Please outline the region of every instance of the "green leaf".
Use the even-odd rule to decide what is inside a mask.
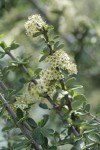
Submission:
[[[45,126],[45,125],[47,122],[49,118],[49,115],[45,114],[44,116],[43,114],[43,119],[37,124],[41,127]]]
[[[96,146],[95,145],[94,141],[93,143],[88,144],[85,146],[84,147],[82,150],[86,150],[88,148]],[[96,148],[97,149],[92,149],[95,150],[100,150]]]
[[[45,136],[44,138],[44,143],[42,145],[43,150],[47,150],[48,148],[48,140]]]
[[[45,55],[43,55],[39,60],[40,63],[42,61],[45,60],[45,58],[49,55],[47,54]]]
[[[18,119],[24,118],[23,117],[23,111],[19,108],[18,107],[16,111],[17,115]]]
[[[33,37],[37,37],[43,33],[40,32],[35,32],[37,33],[33,34]]]
[[[5,56],[5,52],[0,51],[0,59],[4,57]]]
[[[29,125],[33,128],[37,128],[37,123],[31,118],[27,118],[26,120]]]
[[[38,77],[39,77],[39,75],[42,69],[41,68],[37,68],[34,72],[35,76]]]
[[[47,47],[45,47],[42,52],[42,53],[46,55],[49,54],[49,48]]]
[[[87,134],[91,132],[95,131],[95,129],[89,129],[87,130],[86,131],[85,129],[84,134]]]
[[[46,103],[40,103],[39,106],[44,109],[48,109],[48,107]]]
[[[0,44],[1,48],[2,46],[2,49],[6,50],[4,49],[7,48],[7,45],[3,40]]]
[[[63,48],[64,46],[64,44],[60,44],[58,47],[57,46],[55,50],[59,50]]]
[[[0,110],[0,116],[1,118],[4,114],[6,110],[3,108],[1,109]]]
[[[56,41],[58,42],[55,42],[54,47],[54,51],[59,45],[60,41]]]
[[[79,95],[75,96],[72,102],[72,105],[73,109],[76,109],[80,107],[86,100],[85,96],[83,95]]]
[[[74,83],[75,85],[76,78],[74,77],[70,78],[66,81],[66,86],[69,88],[73,87]]]
[[[19,82],[25,84],[23,83],[27,83],[27,80],[25,78],[21,78],[20,80],[19,78]]]
[[[81,125],[84,121],[79,119],[79,118],[75,120],[74,123],[74,124],[78,126],[79,125]]]
[[[32,68],[27,68],[28,72],[31,77],[33,76],[34,72]]]
[[[18,43],[14,42],[12,42],[10,46],[10,50],[12,50],[17,49],[20,45]]]
[[[90,133],[88,136],[89,139],[94,142],[100,142],[100,135],[96,133]]]
[[[50,146],[48,150],[57,150],[57,147],[55,146],[51,146],[51,148]]]
[[[83,140],[78,140],[77,143],[76,141],[72,150],[82,150],[84,148],[85,144]]]
[[[54,41],[49,41],[50,46],[51,45],[54,45]]]
[[[8,120],[7,118],[6,125],[2,130],[2,131],[6,131],[6,132],[12,129],[13,127],[14,129],[14,125],[9,118]]]
[[[57,35],[53,38],[55,39],[59,38],[59,35]]]
[[[68,70],[62,70],[61,68],[61,71],[65,78],[65,80],[68,74]]]
[[[100,116],[100,105],[98,105],[96,109],[96,115],[99,116]]]
[[[46,137],[50,135],[53,135],[54,134],[54,130],[53,129],[43,128],[41,129],[41,133],[42,133],[44,137]]]
[[[37,144],[42,145],[44,142],[44,138],[41,132],[41,128],[37,127],[39,128],[36,128],[33,132],[33,136],[35,140],[37,143]]]
[[[57,101],[56,100],[59,94],[57,91],[53,96],[53,101]]]
[[[90,110],[90,104],[86,104],[84,107],[85,111],[89,112]]]
[[[74,85],[73,89],[72,87],[71,90],[75,90],[83,88],[83,86],[81,85]]]
[[[60,134],[56,131],[55,130],[54,137],[56,140],[57,142],[60,138]]]
[[[51,25],[46,28],[49,30],[53,30],[55,28]]]
[[[17,142],[13,144],[13,149],[16,150],[26,149],[26,148],[29,143],[29,142],[26,141],[28,140],[21,140],[21,142]]]

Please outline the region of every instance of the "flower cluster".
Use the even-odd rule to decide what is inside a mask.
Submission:
[[[32,37],[38,32],[42,31],[43,28],[45,28],[46,30],[47,26],[46,22],[43,21],[41,17],[42,16],[35,14],[37,15],[35,15],[28,17],[28,20],[25,24],[26,34],[31,37]]]
[[[47,69],[40,72],[40,79],[37,86],[38,86],[39,93],[45,93],[45,92],[51,97],[52,97],[56,90],[56,87],[58,84],[57,80],[58,81],[64,78],[63,74],[62,74],[61,70],[67,70],[69,74],[69,75],[76,74],[77,74],[77,69],[75,64],[71,62],[69,56],[62,50],[58,50],[60,51],[55,51],[57,52],[53,53],[53,55],[49,55],[45,60],[45,62],[49,63],[49,67],[45,68]]]
[[[58,50],[60,51],[56,51],[53,55],[49,55],[45,60],[47,62],[49,62],[52,68],[58,68],[63,70],[67,70],[70,75],[75,74],[77,74],[77,68],[75,64],[71,62],[69,56],[68,57],[67,53],[66,53],[62,50]]]
[[[16,102],[15,100],[14,107],[15,109],[19,108],[23,110],[26,108],[28,108],[28,105],[33,103],[33,101],[34,97],[31,96],[28,90],[28,85],[25,85],[24,89],[22,90],[24,90],[24,94],[20,96],[16,97]]]
[[[14,103],[14,107],[15,109],[19,108],[23,110],[29,107],[28,106],[28,105],[33,103],[34,102],[38,101],[36,100],[41,101],[41,97],[39,96],[40,92],[38,88],[38,86],[33,83],[29,83],[31,84],[25,84],[24,89],[23,87],[24,94],[18,97],[16,97],[16,102]]]
[[[38,88],[41,94],[42,93],[46,92],[50,95],[48,96],[52,96],[55,91],[55,83],[54,82],[56,81],[64,78],[61,72],[60,73],[57,69],[50,66],[51,67],[48,67],[45,71],[43,70],[40,74],[40,80],[37,86],[38,86]]]
[[[62,50],[58,50],[60,51],[55,51],[53,54],[46,57],[45,62],[49,63],[49,66],[44,70],[40,72],[40,78],[37,83],[36,86],[34,83],[31,87],[29,92],[29,96],[23,101],[23,100],[21,101],[23,105],[23,107],[27,107],[25,106],[28,104],[27,99],[31,99],[30,96],[34,98],[36,100],[41,101],[42,97],[40,96],[45,93],[46,93],[52,98],[54,94],[56,91],[56,86],[59,86],[59,81],[62,79],[64,79],[64,75],[62,74],[62,70],[67,70],[69,75],[76,74],[77,74],[77,69],[75,64],[71,62],[71,61],[67,53]],[[26,22],[25,27],[29,36],[34,36],[35,33],[41,31],[45,26],[45,30],[47,26],[46,24],[42,19],[40,15],[34,15],[28,18],[30,19]],[[17,102],[19,101],[17,97],[16,107],[17,106]],[[25,103],[26,105],[24,105],[24,101]]]
[[[51,66],[52,67],[48,67],[45,71],[43,70],[40,75],[41,79],[44,80],[52,81],[53,80],[59,80],[63,78],[63,75],[60,73],[62,72],[60,72],[55,68]]]

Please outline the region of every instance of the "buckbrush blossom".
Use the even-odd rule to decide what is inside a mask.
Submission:
[[[43,30],[44,27],[46,30],[47,26],[46,22],[44,22],[40,15],[36,14],[37,15],[33,15],[29,17],[28,16],[28,20],[25,24],[26,34],[31,37],[34,37],[35,34]]]
[[[77,68],[75,64],[71,62],[71,61],[67,53],[62,50],[58,50],[60,51],[55,51],[57,52],[53,53],[53,55],[49,55],[45,60],[45,62],[49,62],[52,68],[58,68],[63,70],[67,70],[70,75],[75,74],[77,74]]]

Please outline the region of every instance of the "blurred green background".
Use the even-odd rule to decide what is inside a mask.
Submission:
[[[89,103],[91,103],[91,110],[94,111],[98,105],[100,107],[100,12],[100,1],[98,0],[61,0],[4,0],[0,0],[0,34],[6,35],[0,39],[0,41],[5,40],[9,45],[13,40],[22,45],[18,49],[11,52],[16,56],[22,57],[27,56],[27,57],[31,55],[31,60],[29,65],[34,69],[35,69],[39,66],[38,61],[39,57],[39,53],[42,49],[43,45],[42,41],[37,38],[33,39],[26,36],[25,32],[24,25],[27,20],[28,16],[35,14],[40,14],[44,19],[48,23],[54,26],[54,34],[60,35],[60,39],[65,45],[65,51],[69,54],[72,59],[76,63],[78,67],[77,84],[82,84],[85,89],[81,91],[84,92],[87,98]],[[19,88],[20,84],[17,77],[17,73],[10,72],[7,77],[7,83],[14,87],[18,86]],[[9,56],[4,59],[0,59],[0,63],[3,67],[7,66],[10,62]],[[21,73],[20,71],[20,75],[22,75]]]

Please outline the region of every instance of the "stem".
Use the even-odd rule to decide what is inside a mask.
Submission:
[[[0,86],[4,91],[8,89],[7,88],[5,84],[0,80]]]
[[[17,122],[17,117],[15,113],[5,99],[1,93],[0,94],[0,99],[4,104],[6,108],[6,109],[12,118],[18,128],[20,128],[22,132],[27,138],[28,139],[31,141],[32,145],[33,148],[34,146],[35,150],[41,150],[38,145],[33,138],[31,133],[26,127],[23,122]]]
[[[21,125],[21,124],[23,125],[23,122],[21,123],[21,122],[19,122],[17,123],[16,119],[17,117],[13,110],[11,109],[10,105],[6,101],[3,96],[1,95],[1,93],[0,93],[0,97],[2,101],[5,104],[6,108],[10,115],[10,114],[17,127],[18,126],[21,129],[22,133],[30,140],[29,134],[27,136],[26,133],[23,133],[27,131],[27,132],[31,132],[29,131],[30,130],[30,126],[26,122],[24,122],[25,127],[23,126],[22,127],[18,125]],[[8,88],[6,86],[0,79],[0,86],[5,91],[5,90],[8,90]],[[34,144],[36,145],[37,148],[37,145],[36,145],[37,143],[34,143],[36,141],[32,140],[33,147],[36,148],[34,147]],[[36,149],[36,150],[40,150],[40,149]],[[27,128],[25,129],[25,128]],[[23,128],[24,127],[24,128]],[[24,131],[25,130],[25,131]]]
[[[50,55],[54,54],[53,53],[52,47],[49,42],[48,33],[47,35],[48,31],[47,31],[43,28],[43,34],[45,38],[45,41],[50,51]]]
[[[67,94],[65,97],[67,106],[68,106],[70,112],[71,110],[72,112],[72,107],[70,97],[69,99]],[[66,90],[65,87],[63,78],[62,80],[61,78],[60,83],[62,87],[62,90]]]

